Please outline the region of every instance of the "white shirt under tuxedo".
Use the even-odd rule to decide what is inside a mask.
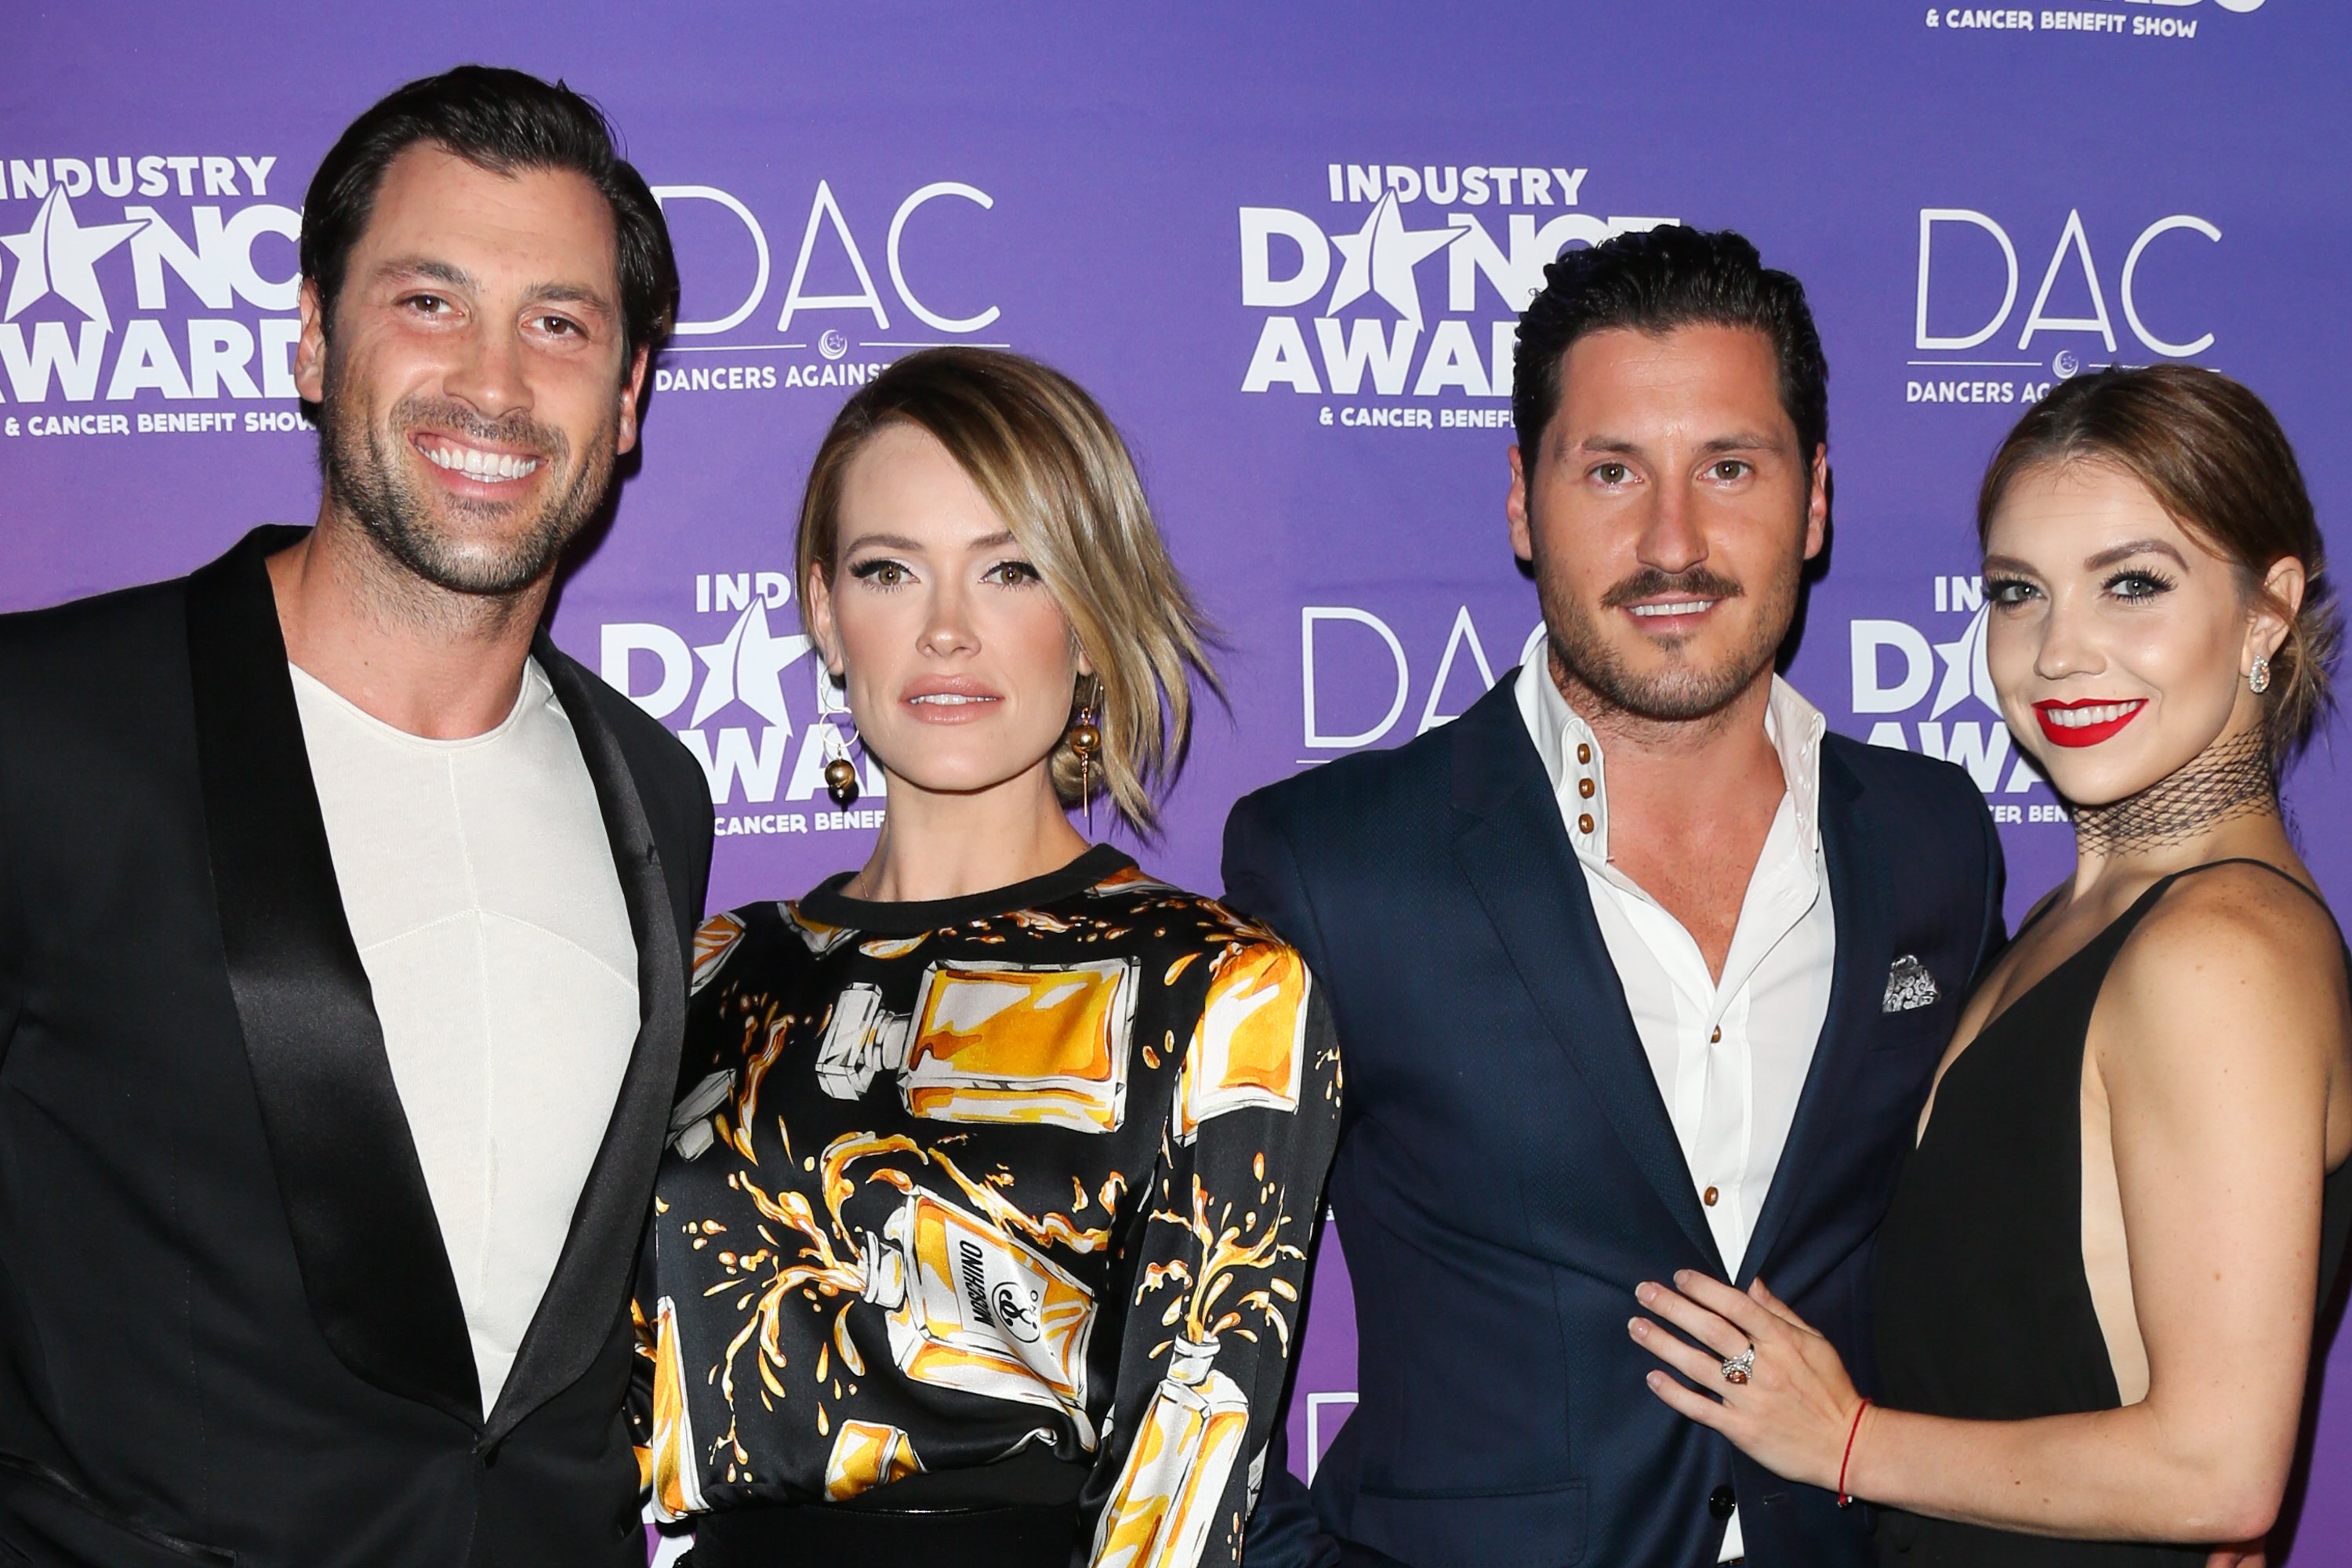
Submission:
[[[1834,921],[1819,828],[1819,783],[1825,718],[1785,681],[1774,677],[1764,723],[1787,784],[1749,880],[1721,978],[1711,976],[1696,942],[1680,921],[1612,862],[1606,761],[1599,740],[1559,692],[1540,657],[1522,670],[1515,690],[1524,721],[1546,769],[1588,888],[1600,929],[1728,1278],[1738,1268],[1774,1177],[1828,1011],[1835,953]],[[1745,1551],[1736,1511],[1727,1529],[1720,1559],[1733,1561]]]
[[[485,1412],[494,1405],[568,1237],[582,1190],[606,1132],[639,1026],[636,948],[601,809],[572,724],[537,661],[528,661],[514,710],[492,731],[462,740],[421,739],[374,718],[297,667],[292,680],[344,910],[367,975],[394,1079],[436,1212],[471,1337]]]

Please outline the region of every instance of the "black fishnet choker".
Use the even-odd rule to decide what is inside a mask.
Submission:
[[[2205,833],[2223,821],[2247,816],[2279,816],[2277,784],[2266,736],[2260,727],[2217,742],[2180,769],[2137,794],[2104,806],[2076,806],[2074,818],[2079,853],[2111,857],[2183,842]]]

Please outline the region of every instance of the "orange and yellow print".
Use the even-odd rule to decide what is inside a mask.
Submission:
[[[717,1382],[730,1409],[739,1407],[738,1369],[748,1357],[767,1408],[786,1398],[783,1316],[796,1300],[819,1310],[835,1301],[830,1338],[811,1371],[821,1390],[833,1360],[856,1378],[867,1371],[847,1328],[849,1312],[862,1305],[882,1310],[894,1361],[911,1381],[1060,1410],[1070,1418],[1086,1447],[1094,1446],[1094,1424],[1087,1413],[1087,1351],[1097,1312],[1087,1288],[1010,1231],[1092,1253],[1108,1244],[1108,1229],[1076,1226],[1065,1215],[1024,1213],[988,1182],[972,1180],[939,1150],[924,1150],[904,1136],[856,1133],[828,1144],[819,1163],[823,1215],[798,1191],[768,1192],[743,1172],[732,1182],[761,1216],[761,1245],[743,1250],[722,1245],[715,1254],[728,1279],[708,1294],[735,1296],[745,1315],[726,1351]],[[982,1211],[983,1217],[921,1187],[896,1163],[874,1166],[859,1180],[849,1174],[854,1165],[894,1156],[939,1168]],[[850,1225],[843,1207],[863,1184],[877,1184],[905,1195],[878,1233]],[[822,1434],[830,1430],[822,1403],[814,1413]],[[797,1238],[796,1247],[770,1230],[771,1225]]]
[[[1097,1522],[1092,1554],[1093,1568],[1189,1568],[1200,1560],[1247,1434],[1250,1406],[1245,1394],[1230,1378],[1208,1364],[1215,1347],[1184,1343],[1159,1388],[1136,1436],[1121,1475]]]
[[[697,931],[694,1026],[637,1311],[640,1368],[631,1403],[643,1481],[665,1521],[761,1503],[845,1502],[916,1476],[964,1469],[1040,1443],[1092,1471],[1078,1555],[1096,1568],[1197,1568],[1236,1560],[1267,1417],[1256,1393],[1278,1385],[1297,1323],[1306,1237],[1337,1116],[1339,1061],[1306,964],[1273,931],[1121,863],[1030,908],[874,922],[826,902],[752,904]]]
[[[708,918],[697,930],[694,938],[694,953],[689,994],[698,994],[715,974],[742,939],[746,927],[742,919],[732,913],[723,913]]]
[[[877,1487],[920,1472],[923,1468],[906,1430],[889,1425],[852,1419],[844,1421],[829,1453],[824,1475],[827,1501],[841,1501]]]
[[[1192,1142],[1203,1121],[1250,1106],[1294,1113],[1297,1108],[1305,1054],[1311,975],[1295,950],[1276,942],[1246,941],[1230,944],[1213,962],[1207,995],[1179,1078],[1174,1127],[1181,1142]]]
[[[919,1118],[961,1122],[1046,1125],[1085,1132],[1115,1131],[1124,1121],[1129,1040],[1139,965],[1131,960],[1107,960],[1045,967],[981,962],[935,965],[926,972],[900,1082],[907,1108]]]
[[[1055,1406],[1072,1418],[1087,1447],[1093,1446],[1092,1423],[1086,1412],[1087,1350],[1095,1318],[1095,1300],[1084,1286],[1044,1256],[919,1188],[885,1227],[903,1263],[887,1282],[869,1279],[866,1298],[886,1307],[893,1358],[913,1381],[992,1397]]]
[[[1170,1366],[1155,1392],[1093,1537],[1093,1568],[1187,1568],[1200,1561],[1247,1435],[1250,1406],[1246,1393],[1213,1364],[1223,1333],[1255,1339],[1251,1313],[1273,1331],[1286,1354],[1291,1327],[1280,1302],[1296,1303],[1297,1291],[1276,1269],[1281,1259],[1304,1260],[1300,1249],[1279,1239],[1287,1219],[1277,1203],[1264,1227],[1252,1237],[1255,1211],[1235,1226],[1231,1204],[1219,1205],[1195,1175],[1190,1213],[1156,1209],[1151,1219],[1185,1229],[1199,1250],[1197,1265],[1180,1258],[1149,1270],[1137,1300],[1171,1283],[1188,1287],[1184,1298],[1165,1309],[1162,1320],[1176,1327],[1177,1338],[1154,1351],[1170,1352]],[[1257,1289],[1233,1293],[1252,1274],[1265,1277]]]
[[[665,1521],[676,1521],[703,1508],[699,1465],[687,1396],[675,1306],[667,1296],[659,1301],[655,1331],[652,1430],[644,1468],[656,1513]]]

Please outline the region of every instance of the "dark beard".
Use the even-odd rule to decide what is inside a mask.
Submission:
[[[1559,601],[1538,571],[1538,597],[1544,615],[1556,679],[1562,672],[1615,710],[1652,722],[1686,722],[1719,713],[1771,665],[1793,612],[1794,584],[1778,585],[1758,618],[1756,643],[1709,668],[1677,663],[1656,674],[1639,674],[1627,668],[1593,620],[1579,605]],[[1728,599],[1745,595],[1744,587],[1701,566],[1674,574],[1648,568],[1616,584],[1601,597],[1604,613],[1642,599],[1679,591],[1697,596]]]
[[[415,395],[393,406],[380,427],[368,422],[349,392],[331,382],[320,416],[321,459],[328,493],[395,564],[429,584],[450,593],[490,597],[511,595],[545,578],[604,500],[613,469],[615,418],[592,441],[585,459],[575,464],[564,432],[519,413],[489,422],[454,400]],[[502,537],[490,552],[466,549],[437,525],[435,503],[404,471],[399,457],[409,431],[426,426],[538,454],[549,468],[546,499],[520,529]],[[515,502],[454,500],[444,505],[492,519],[512,512]]]

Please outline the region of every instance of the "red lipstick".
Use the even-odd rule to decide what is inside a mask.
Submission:
[[[2087,700],[2072,702],[2046,700],[2033,704],[2043,735],[2053,744],[2073,748],[2087,747],[2100,743],[2118,733],[2145,709],[2146,699],[2119,700]]]

